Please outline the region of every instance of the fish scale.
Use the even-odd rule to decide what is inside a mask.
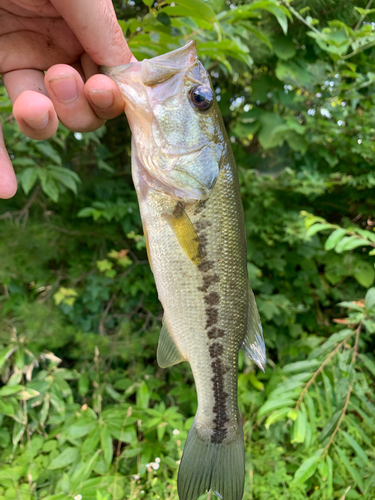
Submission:
[[[235,162],[208,75],[197,57],[194,43],[190,42],[185,47],[142,63],[133,63],[122,67],[106,68],[105,72],[118,83],[126,102],[126,111],[133,135],[132,146],[132,174],[138,197],[149,257],[164,315],[157,356],[160,366],[167,367],[186,360],[191,365],[198,397],[198,409],[183,452],[178,479],[178,492],[181,500],[195,500],[203,493],[211,489],[224,500],[240,500],[243,494],[244,476],[244,449],[242,424],[237,402],[238,352],[242,347],[262,369],[265,363],[264,345],[259,316],[247,274],[245,225]]]

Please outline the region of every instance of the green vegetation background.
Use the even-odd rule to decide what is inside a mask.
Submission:
[[[264,374],[240,354],[239,403],[243,417],[246,448],[245,500],[375,498],[375,344],[374,234],[375,139],[375,4],[372,0],[250,1],[200,0],[114,1],[121,25],[137,59],[152,57],[178,47],[193,37],[197,42],[198,52],[210,73],[237,160],[246,219],[249,275],[263,322],[269,362]],[[191,372],[187,362],[166,370],[158,369],[155,356],[162,314],[147,256],[130,169],[130,134],[124,116],[110,122],[102,130],[87,134],[75,134],[62,127],[51,141],[34,142],[17,131],[5,91],[0,87],[0,110],[7,142],[21,186],[15,199],[0,202],[0,500],[54,500],[177,499],[176,482],[178,463],[197,404]]]

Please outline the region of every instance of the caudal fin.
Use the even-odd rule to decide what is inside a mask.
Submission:
[[[195,500],[205,492],[210,490],[223,500],[241,500],[243,495],[244,485],[244,445],[242,427],[241,425],[237,436],[235,440],[228,444],[218,443],[212,443],[210,439],[206,440],[201,439],[198,433],[194,422],[190,430],[183,453],[178,475],[178,492],[180,500]]]

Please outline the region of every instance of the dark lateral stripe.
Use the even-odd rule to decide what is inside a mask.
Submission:
[[[215,292],[212,292],[210,293],[204,297],[204,301],[207,302],[205,303],[211,306],[218,305],[220,301],[220,297],[219,293]]]
[[[209,329],[210,328],[218,322],[218,309],[213,307],[209,307],[205,309],[207,319],[205,329]]]
[[[221,356],[223,353],[223,349],[224,351],[223,345],[218,343],[214,343],[209,346],[209,352],[211,357],[214,358]]]
[[[208,338],[211,339],[216,339],[224,337],[225,333],[226,332],[222,329],[216,327],[212,327],[207,333]]]
[[[209,287],[214,284],[219,282],[220,280],[219,276],[216,274],[212,274],[214,275],[204,275],[203,278],[203,285],[199,287],[197,287],[198,290],[204,293],[206,293],[207,292]]]
[[[199,270],[205,273],[212,269],[214,266],[214,261],[208,261],[204,260],[198,265]]]
[[[219,358],[215,358],[211,364],[212,369],[214,373],[214,376],[211,380],[213,383],[214,398],[215,402],[213,409],[213,413],[215,413],[213,433],[211,437],[211,442],[216,443],[221,443],[225,438],[228,432],[225,425],[229,420],[226,409],[226,399],[228,398],[228,394],[224,390],[224,375],[227,370],[224,365],[222,360]]]

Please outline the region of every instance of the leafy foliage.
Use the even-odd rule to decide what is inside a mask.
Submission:
[[[371,1],[301,0],[256,0],[252,2],[215,0],[138,1],[125,3],[115,0],[119,20],[136,58],[152,57],[178,47],[193,37],[197,41],[198,51],[210,73],[238,164],[248,237],[248,270],[264,326],[269,362],[265,375],[240,354],[239,403],[243,417],[246,453],[246,499],[372,499],[375,486],[374,451],[375,307],[374,236],[374,90],[375,12]],[[61,499],[104,500],[150,498],[177,499],[176,478],[181,452],[197,406],[190,368],[184,363],[170,370],[159,370],[154,357],[162,315],[147,257],[141,223],[130,174],[130,134],[123,117],[111,122],[97,132],[75,135],[62,127],[51,141],[35,142],[18,133],[4,89],[0,91],[0,109],[4,132],[21,188],[15,199],[1,202],[0,277],[0,499]]]

